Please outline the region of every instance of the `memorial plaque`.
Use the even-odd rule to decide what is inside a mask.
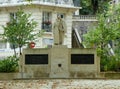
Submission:
[[[25,57],[25,64],[48,64],[48,54],[26,54]]]
[[[71,54],[71,64],[94,64],[94,54]]]

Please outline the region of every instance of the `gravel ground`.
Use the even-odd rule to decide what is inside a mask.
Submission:
[[[102,79],[98,80],[92,79],[94,80],[88,79],[42,79],[38,80],[4,80],[2,81],[1,79],[0,84],[0,89],[120,89],[120,80],[112,80]]]

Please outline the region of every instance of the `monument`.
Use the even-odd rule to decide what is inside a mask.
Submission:
[[[58,15],[53,27],[54,42],[54,46],[53,44],[50,54],[51,52],[50,56],[51,54],[51,67],[50,78],[59,78],[57,77],[62,78],[68,78],[69,76],[69,70],[68,66],[69,62],[68,64],[69,57],[68,50],[67,46],[63,45],[64,40],[64,36],[67,30],[66,24],[64,20],[62,19],[60,15]]]
[[[72,48],[67,48],[67,45],[63,45],[65,32],[67,31],[67,29],[66,24],[64,20],[58,16],[54,24],[53,28],[54,40],[54,46],[53,44],[52,48],[39,48],[27,49],[23,49],[23,56],[21,60],[23,60],[21,64],[22,68],[22,72],[26,74],[27,75],[23,78],[29,77],[27,78],[95,78],[99,75],[100,69],[100,61],[99,57],[98,57],[95,49],[84,49],[76,48],[78,49]]]
[[[62,45],[64,41],[64,36],[67,30],[66,24],[64,20],[59,16],[61,15],[58,15],[53,27],[54,43],[54,45]]]

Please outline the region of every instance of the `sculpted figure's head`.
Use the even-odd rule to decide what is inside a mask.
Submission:
[[[59,15],[56,17],[59,19],[61,19],[61,16]]]

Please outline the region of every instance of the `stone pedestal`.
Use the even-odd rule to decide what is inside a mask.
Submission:
[[[69,66],[68,68],[69,64],[69,51],[67,47],[68,46],[59,45],[55,45],[51,48],[51,52],[50,55],[51,53],[50,60],[50,65],[51,63],[50,68],[51,66],[50,70],[51,68],[50,75],[49,77],[52,78],[68,78],[69,76]]]

